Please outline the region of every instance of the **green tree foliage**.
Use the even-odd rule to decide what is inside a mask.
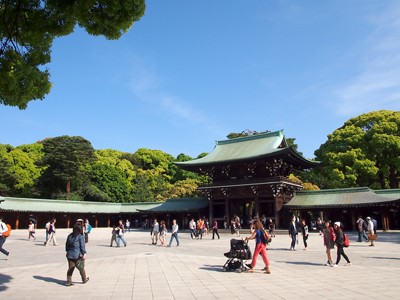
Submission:
[[[39,167],[46,167],[39,179],[38,187],[39,186],[43,196],[48,197],[54,197],[55,194],[64,193],[80,190],[87,178],[86,165],[90,164],[95,160],[94,150],[90,142],[83,138],[78,136],[59,136],[61,137],[49,138],[42,141],[44,154],[42,158],[38,163]]]
[[[26,196],[34,193],[35,182],[40,176],[42,169],[37,167],[35,164],[43,155],[41,151],[43,147],[41,144],[33,144],[29,145],[23,145],[15,148],[9,145],[0,145],[0,191],[6,195]]]
[[[399,188],[400,184],[400,112],[382,110],[363,114],[349,120],[341,127],[328,136],[328,140],[315,152],[317,160],[322,161],[322,166],[314,171],[321,178],[320,186],[327,188],[349,187],[356,186],[368,186],[372,188]]]
[[[51,61],[51,46],[55,38],[71,34],[77,25],[85,29],[89,34],[97,36],[102,35],[109,39],[117,39],[123,34],[137,21],[143,16],[145,9],[145,0],[86,0],[82,1],[74,0],[65,1],[49,0],[1,0],[0,5],[0,103],[25,109],[29,101],[37,99],[42,99],[50,92],[51,86],[49,72],[44,66]]]

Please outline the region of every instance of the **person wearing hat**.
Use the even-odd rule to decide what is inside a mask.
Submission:
[[[351,264],[349,259],[345,253],[344,250],[344,234],[341,227],[341,223],[340,222],[336,222],[334,223],[334,227],[336,238],[335,242],[337,249],[337,256],[336,263],[330,266],[335,267],[336,267],[340,264],[339,263],[342,255],[344,257],[346,261],[347,261],[346,266],[350,266]]]
[[[369,216],[366,218],[367,224],[368,236],[370,243],[369,247],[370,246],[374,246],[374,240],[370,238],[373,237],[375,237],[374,226],[372,221],[370,217]]]

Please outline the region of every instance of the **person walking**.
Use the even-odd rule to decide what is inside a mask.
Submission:
[[[152,236],[151,234],[152,241],[152,245],[156,245],[158,241],[159,231],[160,231],[159,224],[156,218],[155,218],[153,222],[152,229]]]
[[[130,221],[127,219],[125,223],[125,227],[127,232],[130,232]]]
[[[110,243],[110,247],[112,247],[114,242],[117,243],[117,230],[118,232],[117,226],[114,225],[112,230],[111,233],[112,234]]]
[[[291,237],[291,245],[290,250],[295,251],[296,241],[298,232],[297,229],[296,222],[296,218],[294,217],[293,216],[292,221],[289,225],[289,237]]]
[[[89,277],[86,277],[85,266],[86,256],[85,241],[83,235],[82,227],[78,224],[75,224],[73,228],[73,232],[68,235],[65,246],[66,250],[66,255],[68,263],[67,279],[66,286],[73,286],[72,277],[75,267],[79,270],[81,277],[83,283],[85,284],[89,279]]]
[[[161,246],[165,247],[166,246],[165,244],[166,230],[166,226],[164,221],[161,221],[160,224],[160,228],[159,239]]]
[[[334,229],[330,226],[330,222],[329,221],[325,221],[325,227],[322,231],[324,243],[324,245],[326,248],[327,260],[327,264],[326,262],[325,266],[331,266],[333,265],[333,261],[331,253],[331,250],[334,249],[335,240],[335,236]]]
[[[53,219],[50,223],[49,229],[48,232],[49,236],[47,242],[46,240],[45,246],[48,246],[51,241],[53,242],[53,246],[57,246],[58,245],[56,239],[56,229],[55,227],[56,219]]]
[[[49,238],[49,233],[51,221],[50,219],[45,225],[45,235],[46,235],[44,244],[45,246]]]
[[[330,266],[335,267],[336,267],[340,264],[339,263],[342,255],[344,257],[346,261],[347,261],[346,266],[350,266],[352,264],[351,263],[347,255],[345,254],[344,249],[344,235],[343,231],[341,227],[341,223],[339,222],[335,222],[334,224],[334,228],[336,237],[335,242],[337,249],[337,256],[336,263]]]
[[[305,246],[304,250],[307,250],[307,245],[308,247],[307,241],[309,236],[309,232],[308,227],[306,224],[305,219],[302,219],[301,225],[301,229],[303,240],[304,248]]]
[[[262,225],[261,221],[259,219],[255,219],[253,224],[254,224],[255,231],[254,231],[250,237],[246,237],[245,240],[246,241],[255,239],[256,243],[252,261],[252,263],[246,266],[250,267],[249,268],[248,272],[253,272],[257,262],[258,255],[261,254],[263,260],[265,265],[265,268],[261,270],[266,272],[266,274],[270,274],[269,260],[267,255],[266,248],[266,243],[263,243],[262,238],[263,235],[267,235],[266,241],[268,241],[270,237],[268,233],[265,232],[265,230]]]
[[[196,221],[195,223],[194,219],[193,217],[189,223],[189,226],[191,238],[192,239],[196,238]]]
[[[197,223],[197,229],[198,233],[197,234],[198,238],[202,239],[204,231],[204,222],[202,218],[200,218]]]
[[[29,238],[29,241],[32,236],[33,240],[36,240],[36,237],[34,236],[35,232],[35,227],[34,227],[35,225],[31,219],[29,222],[28,229],[28,234],[29,232],[28,240]]]
[[[368,238],[365,232],[365,226],[364,221],[360,215],[357,221],[356,221],[358,233],[358,238],[357,242],[362,242],[363,237],[367,242],[368,240]]]
[[[119,220],[119,224],[117,228],[117,239],[116,244],[117,242],[117,247],[120,247],[120,242],[122,241],[125,248],[127,245],[127,243],[124,238],[125,229],[124,228],[123,221],[121,220]]]
[[[367,223],[368,237],[369,242],[370,240],[370,245],[368,246],[376,246],[374,245],[375,235],[374,226],[372,221],[370,217],[367,217],[366,219]]]
[[[220,238],[218,231],[218,224],[217,220],[214,219],[213,224],[213,233],[212,238],[213,240],[216,233],[217,236],[219,240]]]
[[[179,227],[177,223],[176,224],[176,219],[173,219],[172,231],[170,241],[168,245],[168,247],[171,247],[171,245],[174,238],[176,241],[178,247],[179,245],[178,231]]]
[[[8,231],[7,225],[2,221],[2,217],[0,215],[0,252],[6,255],[6,259],[8,259],[10,255],[10,252],[9,252],[3,248],[3,246],[6,241],[7,237],[3,235],[4,233]]]
[[[272,219],[269,219],[268,227],[269,233],[272,236],[270,237],[275,237],[275,225]]]

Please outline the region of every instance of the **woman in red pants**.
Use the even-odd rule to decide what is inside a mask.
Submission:
[[[247,265],[249,268],[248,272],[254,272],[254,268],[256,265],[258,255],[261,254],[262,257],[265,264],[265,268],[261,270],[266,272],[266,274],[270,274],[269,262],[266,251],[266,243],[263,242],[263,235],[266,234],[267,236],[266,240],[270,239],[269,238],[268,234],[264,229],[259,219],[254,220],[254,231],[250,237],[246,237],[245,239],[246,241],[250,240],[255,239],[256,244],[251,265]]]

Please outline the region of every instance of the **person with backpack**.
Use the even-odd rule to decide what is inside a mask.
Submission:
[[[6,242],[7,236],[7,232],[9,232],[9,229],[6,224],[2,221],[2,217],[0,215],[0,252],[2,252],[5,256],[6,254],[6,259],[8,259],[10,255],[10,252],[9,252],[3,248],[4,243]]]
[[[72,277],[75,267],[79,270],[81,277],[83,283],[85,284],[89,279],[89,277],[86,277],[85,266],[86,255],[85,242],[83,235],[82,227],[78,224],[75,224],[73,228],[73,232],[68,235],[66,242],[66,255],[68,263],[67,279],[66,286],[73,286]]]
[[[52,240],[53,242],[53,246],[57,246],[58,245],[56,239],[56,229],[55,227],[56,219],[53,219],[50,224],[48,232],[49,236],[48,240],[45,242],[45,246],[49,246],[48,245]]]
[[[346,261],[347,261],[346,266],[350,266],[352,264],[351,263],[344,251],[345,243],[345,235],[341,227],[341,223],[339,222],[335,222],[334,224],[334,228],[336,237],[335,242],[337,249],[337,256],[336,263],[330,266],[334,267],[338,267],[341,257],[342,255]]]
[[[249,272],[254,272],[254,268],[256,265],[258,256],[260,253],[265,264],[265,268],[261,271],[265,271],[266,275],[271,273],[269,265],[269,261],[266,250],[266,246],[267,242],[270,238],[269,234],[266,232],[262,225],[261,221],[259,219],[255,219],[253,224],[254,224],[255,231],[254,231],[250,237],[246,237],[245,240],[246,241],[254,239],[256,243],[252,262],[252,263],[245,266],[249,267],[248,273]]]

